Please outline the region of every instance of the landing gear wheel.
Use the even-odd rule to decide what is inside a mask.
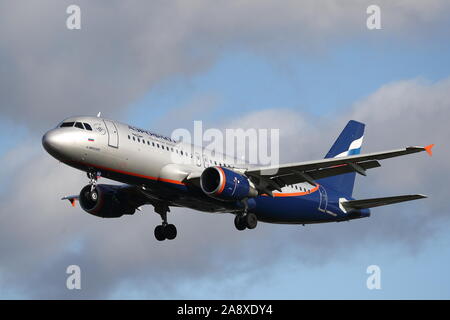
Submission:
[[[177,230],[174,224],[168,224],[167,219],[167,214],[170,210],[167,204],[161,203],[160,204],[155,206],[155,212],[159,214],[161,216],[162,220],[162,225],[157,226],[155,229],[155,236],[158,241],[162,241],[166,239],[171,240],[175,239],[177,235]]]
[[[253,213],[249,213],[244,216],[244,220],[247,228],[250,229],[254,229],[257,225],[257,218],[255,214]]]
[[[155,228],[154,233],[155,237],[158,241],[162,241],[166,239],[165,230],[164,231],[164,226],[160,225],[159,225]]]
[[[177,230],[174,224],[169,224],[164,227],[164,232],[166,239],[171,240],[175,239],[177,235]]]
[[[246,225],[244,220],[242,216],[238,215],[236,215],[234,221],[235,226],[237,230],[241,231],[246,229]]]
[[[92,199],[95,203],[96,202],[98,198],[98,194],[96,190],[95,189],[91,191],[90,193],[91,201]]]

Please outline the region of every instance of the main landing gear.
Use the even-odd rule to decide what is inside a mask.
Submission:
[[[154,233],[155,237],[158,241],[162,241],[168,239],[168,240],[172,240],[176,238],[177,232],[176,226],[172,224],[168,224],[167,219],[167,212],[170,212],[169,206],[165,205],[157,205],[159,206],[155,206],[155,212],[159,214],[163,220],[161,225],[156,226]]]
[[[243,205],[244,203],[244,212],[240,213],[235,216],[234,222],[236,229],[241,231],[247,229],[245,228],[252,229],[256,228],[257,224],[257,218],[255,214],[253,213],[249,213],[248,210],[248,205],[247,200],[246,202],[244,198]]]
[[[235,216],[234,222],[236,229],[241,231],[246,229],[246,228],[250,229],[254,229],[257,225],[257,218],[255,214],[251,213],[246,213],[248,214],[239,214]]]

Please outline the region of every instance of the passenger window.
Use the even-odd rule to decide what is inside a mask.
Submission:
[[[129,134],[128,137],[129,141],[131,138]]]
[[[75,127],[79,128],[84,130],[83,124],[79,122],[76,122],[75,125]]]
[[[155,143],[153,141],[152,144],[153,148],[155,145]]]
[[[92,127],[87,123],[83,123],[85,128],[89,131],[92,131]]]
[[[136,141],[135,137],[133,135],[133,141]]]
[[[64,127],[72,127],[74,126],[74,122],[64,122],[66,123],[62,123],[60,126],[61,128]]]

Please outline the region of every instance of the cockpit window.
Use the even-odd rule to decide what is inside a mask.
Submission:
[[[61,128],[64,127],[72,127],[74,126],[74,122],[64,122],[66,123],[62,123],[60,126]]]
[[[92,127],[88,123],[74,122],[65,122],[60,125],[60,128],[67,127],[74,127],[85,130],[85,129],[89,131],[93,131]]]

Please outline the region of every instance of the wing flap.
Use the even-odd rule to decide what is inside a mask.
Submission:
[[[433,145],[425,147],[407,147],[402,149],[342,157],[334,158],[328,158],[319,160],[287,164],[279,166],[273,166],[257,168],[253,168],[246,171],[245,174],[256,179],[256,181],[263,180],[271,180],[280,186],[304,182],[315,183],[314,180],[338,175],[350,172],[357,172],[365,176],[365,169],[375,168],[380,166],[378,160],[382,160],[414,153],[425,151],[430,154]]]
[[[367,199],[343,201],[341,204],[348,209],[364,209],[376,207],[393,204],[408,201],[426,198],[426,195],[416,194],[414,195],[406,195],[387,197]]]
[[[329,158],[318,160],[287,164],[279,166],[264,167],[252,169],[247,171],[248,174],[254,173],[260,175],[275,175],[272,173],[276,171],[276,175],[280,175],[288,173],[293,170],[303,171],[314,170],[332,167],[333,166],[343,165],[351,163],[355,163],[359,164],[362,162],[370,160],[381,160],[419,152],[426,151],[426,147],[406,147],[406,148],[382,152],[373,153],[335,158]]]
[[[300,176],[294,172],[289,173],[284,175],[276,176],[275,181],[280,185],[287,185],[299,183],[304,182],[309,182],[311,185],[313,181],[307,181],[311,179],[307,179],[309,176],[312,180],[316,180],[332,176],[353,172],[355,171],[353,167],[349,165],[345,164],[343,165],[327,168],[317,170],[313,170],[302,172],[308,176]],[[359,163],[360,167],[365,170],[382,166],[378,161],[373,160]]]

